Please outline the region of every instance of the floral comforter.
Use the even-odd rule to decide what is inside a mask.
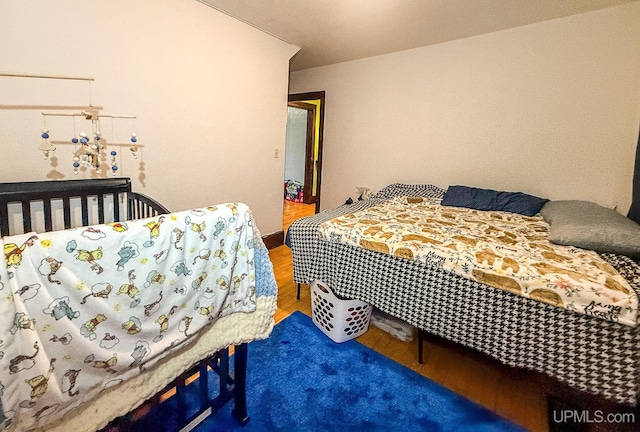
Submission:
[[[173,351],[190,343],[192,337],[221,318],[237,312],[252,312],[256,310],[254,253],[254,223],[247,205],[231,203],[146,219],[39,234],[31,233],[3,238],[4,259],[0,260],[0,425],[6,430],[27,430],[55,420],[73,408],[89,401],[100,392],[142,372]]]
[[[573,311],[632,326],[637,325],[638,297],[628,282],[595,252],[568,246],[555,245],[547,241],[548,225],[541,216],[528,217],[513,213],[481,211],[455,207],[440,206],[440,199],[399,196],[367,209],[335,218],[319,225],[319,234],[321,239],[357,246],[375,251],[439,266],[446,270],[481,283]]]

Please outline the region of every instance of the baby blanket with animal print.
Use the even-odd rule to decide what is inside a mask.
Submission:
[[[440,199],[398,196],[364,210],[344,215],[322,223],[319,228],[320,239],[343,243],[432,265],[484,284],[562,308],[630,326],[637,326],[638,296],[627,280],[595,252],[570,246],[555,245],[547,241],[549,226],[540,215],[530,217],[508,212],[474,210],[440,205]]]
[[[3,238],[4,259],[0,259],[0,430],[28,430],[56,420],[74,407],[86,402],[104,389],[136,375],[176,349],[189,343],[193,335],[219,318],[237,312],[256,311],[254,253],[254,223],[249,208],[243,204],[231,203],[145,219],[99,225],[40,234],[30,233]]]

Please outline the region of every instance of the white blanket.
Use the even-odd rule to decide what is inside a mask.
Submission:
[[[3,238],[4,259],[0,259],[0,381],[0,425],[9,430],[26,430],[54,422],[74,408],[88,403],[100,393],[153,367],[158,360],[191,343],[196,334],[221,318],[237,312],[252,312],[256,310],[254,251],[254,225],[249,208],[242,204],[223,204],[217,206],[160,216],[155,218],[93,226],[41,234],[31,233]]]

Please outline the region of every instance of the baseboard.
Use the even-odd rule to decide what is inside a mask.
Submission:
[[[263,236],[262,238],[267,248],[268,249],[272,249],[276,247],[280,246],[284,244],[284,231],[281,230],[274,233]]]

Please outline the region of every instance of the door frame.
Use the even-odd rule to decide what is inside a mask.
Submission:
[[[314,157],[308,157],[308,155],[313,155],[315,136],[316,117],[317,105],[296,101],[290,101],[287,106],[291,107],[301,109],[306,111],[307,115],[306,127],[304,172],[303,199],[303,203],[308,204],[316,203],[318,194],[314,195],[312,194],[313,188],[313,169]]]
[[[321,178],[323,154],[324,117],[325,103],[325,91],[314,91],[316,92],[297,93],[288,95],[288,102],[319,101],[319,108],[316,114],[319,116],[318,139],[318,157],[316,163],[316,172],[317,170],[316,181],[315,212],[318,213],[320,209],[321,191]],[[309,166],[313,168],[314,159],[313,144],[312,142],[312,151],[307,151],[305,166]],[[311,177],[311,182],[313,178],[313,169],[310,169]]]

